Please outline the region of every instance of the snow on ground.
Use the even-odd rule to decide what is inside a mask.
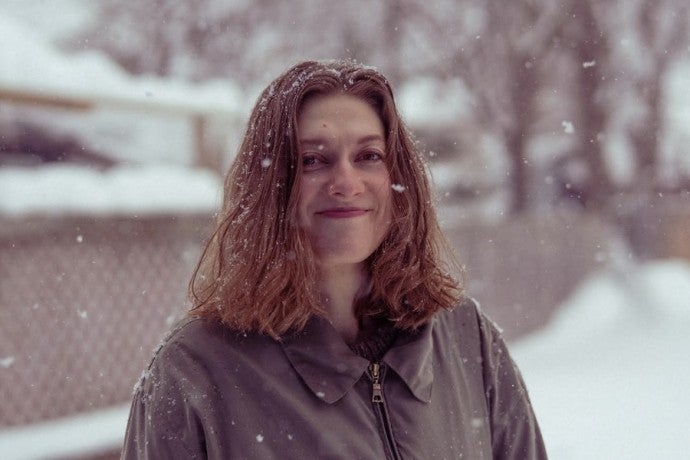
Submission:
[[[218,175],[207,170],[182,167],[155,165],[123,166],[101,171],[84,167],[63,164],[36,168],[0,168],[0,215],[20,215],[38,213],[48,215],[71,213],[76,214],[157,214],[169,212],[214,212],[220,207],[222,180]]]
[[[630,273],[603,272],[590,278],[562,307],[552,322],[542,331],[511,345],[511,350],[525,378],[542,430],[550,457],[556,460],[581,460],[619,458],[629,460],[655,458],[670,459],[686,458],[685,438],[690,421],[690,367],[686,356],[690,346],[690,296],[690,263],[678,261],[664,261],[639,265]],[[0,458],[9,460],[54,458],[116,449],[122,444],[128,406],[121,406],[87,415],[0,432]]]
[[[128,404],[63,419],[40,423],[29,427],[18,427],[0,431],[0,458],[7,460],[15,460],[71,458],[76,458],[93,454],[115,451],[123,444],[125,428],[130,405]]]
[[[591,278],[565,303],[557,316],[546,329],[512,346],[513,355],[525,378],[551,458],[561,460],[619,458],[628,460],[653,458],[674,459],[687,458],[686,438],[690,424],[690,368],[687,355],[690,350],[690,263],[677,261],[667,261],[643,265],[626,274],[604,273]]]

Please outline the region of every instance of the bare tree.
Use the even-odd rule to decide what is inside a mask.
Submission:
[[[660,138],[663,130],[664,118],[664,80],[671,65],[680,53],[688,49],[688,23],[690,19],[690,7],[686,1],[678,0],[663,0],[659,1],[643,0],[638,2],[635,17],[636,25],[640,39],[639,42],[646,65],[640,66],[634,80],[636,92],[645,110],[643,116],[632,127],[630,134],[637,158],[638,176],[654,183],[658,178],[658,167],[660,147]]]
[[[572,7],[569,3],[559,4],[550,1],[504,2],[489,0],[483,3],[484,22],[482,30],[463,48],[458,50],[449,62],[452,72],[462,76],[477,96],[477,112],[484,125],[491,126],[503,137],[511,163],[510,179],[513,203],[511,207],[514,212],[522,212],[530,206],[531,163],[528,152],[528,146],[536,118],[536,98],[547,82],[544,73],[548,71],[561,29],[570,16]]]
[[[571,137],[577,145],[564,154],[584,164],[588,176],[582,185],[582,199],[593,208],[602,207],[614,186],[605,159],[605,140],[611,116],[616,113],[620,95],[633,93],[647,109],[630,128],[629,137],[635,148],[639,169],[653,176],[658,158],[659,134],[663,128],[663,80],[672,63],[687,46],[688,6],[685,0],[520,0],[386,0],[379,2],[353,0],[325,4],[309,0],[237,2],[218,0],[156,0],[124,4],[119,0],[101,0],[102,21],[87,37],[90,44],[107,50],[132,72],[182,76],[191,79],[230,77],[247,87],[262,86],[275,74],[296,61],[308,58],[352,58],[379,66],[396,84],[418,74],[441,79],[461,78],[472,93],[475,123],[500,140],[511,163],[508,180],[515,213],[531,208],[537,198],[531,194],[539,171],[533,163],[532,140],[561,122],[553,118],[566,113],[577,121],[578,131]],[[558,114],[544,112],[542,101],[544,94],[564,87],[553,69],[566,66],[573,71],[566,77],[573,87],[563,92]],[[625,37],[634,37],[643,52],[639,62],[622,57],[620,43]]]
[[[572,53],[577,71],[577,98],[576,102],[579,137],[579,145],[575,153],[587,167],[587,180],[580,186],[580,201],[590,208],[599,209],[603,206],[611,190],[610,175],[604,160],[604,150],[602,141],[605,135],[608,114],[602,100],[604,90],[603,85],[608,84],[605,74],[609,59],[609,44],[610,36],[606,33],[597,17],[597,13],[591,0],[575,1],[571,19],[563,31],[564,38],[571,43]]]

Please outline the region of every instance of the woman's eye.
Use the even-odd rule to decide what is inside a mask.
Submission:
[[[383,155],[380,152],[376,151],[364,151],[361,156],[361,160],[366,161],[372,162],[376,161],[380,161],[383,159]]]
[[[314,155],[304,155],[302,158],[302,163],[304,168],[307,169],[313,169],[321,165],[323,162],[318,156]]]

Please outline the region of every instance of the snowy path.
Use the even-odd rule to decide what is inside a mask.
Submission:
[[[71,458],[83,456],[89,454],[97,454],[116,450],[123,442],[126,423],[130,405],[110,408],[79,416],[46,422],[26,427],[19,427],[0,431],[0,458],[6,460],[20,460],[58,458]]]
[[[654,304],[646,305],[646,311],[634,306],[638,300],[622,290],[619,281],[609,276],[600,276],[585,284],[567,304],[549,328],[514,345],[513,354],[526,380],[551,458],[561,460],[616,458],[631,460],[652,458],[675,459],[687,458],[686,438],[690,424],[690,372],[688,353],[690,346],[690,265],[679,262],[666,262],[640,266],[635,280]]]

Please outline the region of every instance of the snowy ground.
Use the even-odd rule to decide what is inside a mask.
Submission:
[[[124,435],[129,408],[129,404],[92,413],[38,424],[27,427],[12,428],[4,431],[0,431],[0,458],[4,460],[36,460],[78,458],[90,455],[116,451],[123,443]]]
[[[547,329],[514,345],[513,354],[525,377],[551,458],[559,460],[592,459],[687,459],[686,437],[690,423],[690,367],[687,360],[690,347],[690,265],[686,262],[668,261],[644,265],[623,276],[608,273],[589,279],[563,307],[560,313]]]
[[[687,364],[687,353],[690,348],[690,296],[690,263],[677,261],[665,261],[641,265],[626,274],[604,273],[592,277],[566,302],[553,322],[540,332],[512,345],[513,354],[523,373],[542,428],[550,458],[558,460],[580,460],[617,458],[630,460],[655,458],[666,459],[687,459],[685,439],[690,421],[690,368]],[[123,436],[128,406],[123,406],[85,416],[0,433],[0,459],[39,459],[69,456],[119,447]]]

